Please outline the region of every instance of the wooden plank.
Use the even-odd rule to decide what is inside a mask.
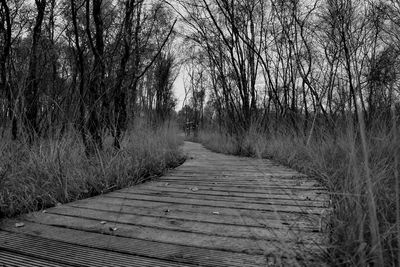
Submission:
[[[200,266],[235,266],[240,267],[261,266],[265,266],[266,260],[264,256],[258,255],[249,255],[245,253],[235,253],[217,250],[213,250],[163,243],[123,237],[113,235],[101,234],[90,231],[83,231],[29,222],[26,222],[24,227],[16,228],[12,226],[13,220],[2,225],[2,228],[15,233],[21,233],[44,238],[87,247],[101,249],[108,251],[114,251],[130,255],[135,255],[173,261],[188,264],[192,264]]]
[[[159,218],[166,218],[190,221],[199,221],[220,224],[226,224],[242,226],[281,228],[287,227],[290,229],[294,229],[298,228],[303,231],[320,232],[320,225],[318,220],[305,220],[299,216],[293,217],[295,216],[279,218],[274,214],[268,214],[250,213],[242,214],[235,209],[235,215],[213,214],[208,211],[203,213],[201,210],[194,210],[190,209],[186,210],[181,210],[174,208],[167,212],[162,208],[146,208],[134,206],[129,206],[118,203],[110,203],[106,201],[102,202],[98,201],[90,203],[80,201],[69,204],[68,207],[81,208],[103,211],[114,211],[120,213]]]
[[[162,205],[166,203],[171,204],[181,205],[181,203],[185,203],[185,205],[205,206],[209,207],[218,208],[243,209],[249,210],[270,211],[278,211],[300,213],[315,214],[319,215],[326,209],[322,207],[308,206],[304,205],[300,206],[284,203],[278,203],[274,201],[270,200],[266,201],[262,204],[245,203],[224,201],[220,200],[213,200],[195,199],[174,197],[160,196],[137,195],[133,194],[123,193],[117,192],[113,192],[103,196],[109,198],[117,198],[124,199],[130,201],[137,202],[135,201],[142,202],[146,201],[149,202],[154,203],[154,205]]]
[[[249,161],[238,162],[234,160],[228,160],[224,162],[222,159],[217,159],[212,161],[188,161],[187,164],[181,166],[170,171],[173,172],[183,170],[191,171],[197,168],[202,168],[209,167],[208,169],[212,170],[216,170],[229,171],[233,169],[236,169],[244,171],[254,171],[256,170],[261,171],[263,170],[268,173],[273,172],[286,172],[290,173],[301,174],[295,170],[278,165],[274,164],[268,164],[267,162],[263,162],[259,163],[253,162],[253,159],[247,160]]]
[[[213,205],[208,201],[202,201],[202,203],[197,203],[194,201],[180,202],[177,200],[173,201],[157,200],[144,200],[129,198],[128,196],[122,195],[122,197],[105,195],[100,201],[105,201],[133,207],[143,207],[152,208],[171,209],[186,210],[190,209],[197,212],[211,213],[218,210],[222,214],[231,214],[246,213],[276,214],[276,217],[283,218],[294,216],[297,217],[306,216],[315,219],[324,214],[325,208],[299,208],[287,206],[283,206],[265,205],[258,208],[248,209],[244,207],[246,205],[240,205],[243,207],[238,207],[231,203],[225,206],[226,203],[217,203]]]
[[[306,176],[302,175],[292,175],[288,176],[276,175],[269,173],[259,173],[261,172],[245,173],[241,172],[241,170],[237,170],[233,173],[228,173],[219,171],[218,173],[211,174],[207,174],[206,171],[200,170],[202,171],[190,172],[192,173],[187,172],[183,172],[177,171],[173,173],[168,173],[159,178],[176,177],[174,178],[181,177],[185,178],[192,177],[201,177],[205,179],[223,179],[232,181],[244,179],[242,180],[253,180],[268,181],[285,182],[296,181],[315,182],[315,181]]]
[[[308,198],[320,197],[324,199],[328,199],[328,197],[325,190],[298,190],[283,188],[285,189],[269,188],[265,188],[261,189],[257,187],[251,188],[246,188],[235,186],[220,186],[216,183],[217,184],[201,185],[200,184],[194,185],[200,190],[210,192],[214,191],[219,193],[224,192],[229,194],[232,193],[240,193],[256,195],[257,194],[267,195],[273,197],[277,195],[296,198],[297,197]],[[178,183],[174,183],[164,182],[156,181],[158,182],[150,182],[145,184],[145,188],[158,188],[161,190],[164,188],[171,188],[181,190],[186,190],[195,186],[191,185],[187,185]]]
[[[149,193],[168,193],[189,194],[193,196],[213,196],[217,197],[230,198],[233,200],[242,198],[244,202],[245,201],[259,201],[261,202],[265,200],[276,200],[280,199],[285,200],[294,200],[300,202],[319,202],[323,205],[325,205],[329,202],[319,194],[316,194],[311,198],[308,196],[305,197],[300,195],[290,194],[282,194],[254,193],[232,192],[212,190],[201,188],[196,187],[197,191],[193,191],[193,187],[176,188],[177,187],[168,186],[148,186],[139,188],[135,187],[126,188],[118,191],[121,192],[130,192],[134,193],[138,192]]]
[[[155,205],[151,202],[139,202],[131,203],[133,202],[118,198],[108,198],[110,199],[100,198],[95,201],[101,205],[109,204],[119,207],[118,211],[125,208],[141,210],[144,212],[150,210],[164,216],[177,213],[188,214],[198,214],[199,216],[203,216],[207,215],[216,217],[214,213],[217,212],[218,216],[230,218],[237,217],[239,221],[242,218],[247,218],[250,220],[255,220],[261,223],[261,224],[266,223],[271,220],[284,222],[285,223],[290,224],[295,221],[300,222],[298,223],[309,225],[313,227],[320,227],[321,216],[319,215],[304,213],[292,213],[268,211],[246,210],[240,209],[218,208],[182,204],[180,205],[175,205],[166,203],[162,203],[159,205]],[[90,208],[91,202],[83,200],[78,202],[81,205],[86,203]]]
[[[59,215],[63,215],[101,221],[108,221],[109,223],[117,222],[120,224],[142,227],[145,229],[152,228],[164,230],[164,229],[181,232],[196,233],[213,236],[231,237],[256,239],[275,240],[287,242],[299,242],[300,240],[305,243],[316,243],[320,244],[324,236],[320,233],[316,232],[304,231],[300,228],[291,229],[282,225],[278,228],[264,226],[253,227],[246,225],[244,226],[228,224],[217,224],[209,222],[166,218],[167,217],[157,217],[141,216],[119,212],[94,210],[78,208],[63,207],[56,210],[49,211],[50,214]]]
[[[249,181],[249,182],[253,181],[265,183],[270,183],[274,182],[279,183],[315,183],[315,181],[308,179],[310,178],[299,176],[298,178],[291,176],[281,177],[274,175],[269,175],[269,176],[261,174],[257,175],[240,173],[242,172],[238,171],[233,174],[225,174],[221,173],[215,174],[208,174],[204,172],[192,173],[185,173],[177,172],[173,174],[169,174],[162,177],[160,179],[175,178],[190,178],[208,180],[215,180],[235,182],[236,181]]]
[[[209,185],[216,186],[227,186],[236,187],[242,189],[250,189],[250,190],[258,188],[259,189],[274,189],[286,191],[289,190],[301,190],[305,191],[318,190],[324,190],[324,188],[320,186],[316,186],[310,185],[311,186],[291,185],[280,184],[276,185],[267,184],[259,183],[261,184],[238,183],[227,183],[223,181],[217,181],[219,180],[211,181],[198,180],[186,179],[169,179],[160,179],[160,181],[164,182],[180,184],[185,185],[196,185],[211,186]]]
[[[175,191],[157,191],[147,190],[143,188],[139,190],[134,190],[136,189],[117,191],[122,194],[130,194],[136,196],[142,196],[168,197],[175,198],[198,199],[216,201],[228,201],[234,203],[261,204],[286,205],[292,206],[313,207],[326,207],[328,202],[318,201],[313,201],[310,199],[298,200],[300,199],[280,198],[266,198],[262,199],[241,197],[213,195],[207,194],[201,194],[201,191],[196,187],[194,188],[189,188],[183,192]]]
[[[227,184],[223,181],[215,180],[203,180],[199,179],[196,181],[189,179],[169,179],[165,178],[161,178],[163,177],[150,181],[153,183],[163,183],[184,184],[182,185],[189,184],[196,184],[208,186],[223,186],[228,188],[234,188],[238,189],[239,188],[245,190],[262,190],[263,192],[268,191],[276,190],[285,191],[291,190],[308,191],[316,191],[314,190],[320,191],[326,193],[326,189],[324,187],[315,185],[311,186],[305,186],[287,185],[283,183],[278,184],[274,185],[269,184],[241,183],[236,183],[232,182]]]
[[[218,159],[213,161],[189,161],[185,164],[173,170],[173,171],[186,170],[193,170],[193,168],[202,168],[206,169],[205,166],[207,166],[209,170],[217,170],[228,171],[233,169],[233,168],[242,170],[243,171],[250,171],[261,170],[269,173],[272,170],[283,171],[282,166],[275,164],[269,164],[264,162],[260,165],[252,166],[255,164],[251,161],[243,162],[243,163],[230,160],[225,162],[225,163]],[[290,169],[284,170],[286,171],[299,174],[300,173]],[[216,165],[215,161],[218,163]]]
[[[229,171],[215,170],[213,171],[207,168],[203,169],[199,168],[195,171],[188,171],[180,170],[172,172],[167,173],[165,177],[177,177],[175,176],[188,177],[199,176],[200,173],[204,177],[214,177],[220,178],[218,177],[224,178],[222,177],[231,178],[243,178],[247,177],[260,178],[269,178],[267,177],[273,178],[282,177],[282,181],[286,181],[286,180],[290,181],[294,180],[297,173],[293,173],[281,172],[282,173],[274,172],[270,172],[267,174],[259,171],[249,172],[244,172],[238,169],[232,169],[228,172]],[[298,176],[300,181],[304,176]],[[308,180],[311,181],[313,180]]]
[[[249,166],[250,167],[237,166],[232,162],[228,165],[224,166],[219,165],[211,166],[207,164],[190,165],[188,164],[169,171],[167,174],[182,173],[196,173],[197,170],[199,170],[212,173],[216,172],[221,174],[221,173],[229,175],[234,175],[236,169],[241,174],[256,175],[258,176],[262,174],[270,176],[278,175],[287,176],[291,175],[291,177],[296,176],[305,176],[294,170],[286,170],[279,167],[273,167],[267,166],[259,167],[253,166],[255,167]]]
[[[317,181],[309,181],[306,179],[292,179],[292,178],[284,180],[284,179],[273,178],[269,178],[262,176],[258,177],[241,176],[243,177],[233,176],[227,176],[219,177],[203,175],[183,175],[179,173],[173,176],[164,176],[160,179],[161,181],[166,180],[172,180],[183,181],[187,180],[196,181],[207,181],[231,184],[232,185],[238,185],[242,184],[247,185],[256,185],[261,184],[267,186],[271,185],[272,186],[282,186],[280,185],[289,186],[317,187],[319,187]]]
[[[55,214],[42,214],[39,216],[32,215],[25,218],[26,221],[38,223],[45,225],[63,227],[88,232],[93,232],[101,234],[152,241],[157,242],[175,244],[180,244],[187,246],[215,250],[219,250],[237,253],[246,253],[252,255],[262,255],[266,252],[271,253],[285,249],[289,245],[293,251],[302,251],[303,249],[312,251],[319,247],[323,248],[322,244],[314,243],[312,239],[309,243],[304,243],[304,239],[295,242],[287,241],[282,238],[282,240],[241,238],[220,236],[215,235],[213,236],[191,232],[177,231],[166,229],[161,229],[117,223],[111,225],[119,230],[110,232],[110,226],[101,224],[100,220],[96,220],[83,218],[66,216]]]
[[[13,252],[0,248],[0,266],[3,267],[69,267],[74,265],[71,265],[63,264],[47,261],[48,260],[39,259],[36,257],[28,256],[23,254],[19,251],[17,252]],[[0,242],[2,242],[1,238]]]
[[[90,267],[103,266],[127,267],[130,266],[161,266],[169,267],[188,266],[193,266],[180,263],[178,263],[146,257],[142,257],[114,252],[82,246],[72,244],[34,236],[19,234],[10,232],[0,231],[0,249],[4,249],[18,253],[22,252],[26,255],[29,255],[34,262],[38,259],[57,262],[63,266],[86,266]]]

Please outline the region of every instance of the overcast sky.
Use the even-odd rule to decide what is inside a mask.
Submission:
[[[178,76],[174,83],[173,87],[174,93],[178,100],[178,103],[176,109],[177,111],[181,109],[185,95],[184,84],[185,75],[184,74],[184,68],[182,67]]]

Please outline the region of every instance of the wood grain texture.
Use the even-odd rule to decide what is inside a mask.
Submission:
[[[164,176],[142,184],[103,195],[48,209],[46,213],[40,212],[28,214],[15,219],[4,220],[0,224],[0,266],[239,266],[322,266],[328,243],[325,224],[329,211],[329,198],[324,188],[311,178],[268,160],[254,159],[213,153],[198,144],[186,142],[183,148],[189,157],[182,166],[170,171]],[[15,222],[24,222],[24,227],[15,227]]]

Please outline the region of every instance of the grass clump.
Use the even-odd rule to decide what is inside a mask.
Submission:
[[[64,203],[92,196],[113,190],[143,182],[149,177],[162,174],[166,169],[179,165],[184,159],[183,153],[178,146],[183,142],[178,136],[175,127],[162,127],[155,130],[140,124],[133,130],[127,132],[122,142],[121,149],[117,151],[112,146],[112,137],[105,138],[105,146],[103,151],[99,151],[92,157],[86,157],[84,147],[78,134],[71,132],[59,140],[43,140],[32,146],[19,142],[12,142],[6,139],[0,140],[0,218],[14,216],[19,214],[42,209],[53,206],[57,203]]]
[[[330,256],[327,260],[336,266],[367,266],[376,260],[377,254],[383,258],[385,266],[398,266],[397,254],[399,249],[398,238],[399,211],[396,204],[397,195],[399,191],[396,187],[396,173],[394,161],[399,155],[398,144],[392,134],[389,124],[382,123],[377,127],[369,129],[367,133],[368,169],[372,184],[371,188],[378,221],[378,229],[369,217],[371,207],[366,178],[365,158],[358,130],[337,126],[333,132],[325,129],[316,132],[307,145],[308,136],[296,133],[290,128],[273,131],[265,132],[252,128],[241,136],[230,136],[224,133],[213,131],[203,131],[198,134],[198,140],[211,150],[224,153],[237,154],[262,158],[270,158],[316,178],[327,188],[331,195],[333,212],[330,217]],[[374,244],[372,231],[376,231],[380,234],[379,246]]]

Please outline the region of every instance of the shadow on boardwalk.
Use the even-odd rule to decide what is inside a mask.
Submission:
[[[154,181],[95,197],[52,208],[44,212],[31,213],[14,220],[6,220],[0,223],[0,266],[173,266],[322,266],[321,258],[324,254],[327,243],[324,224],[328,201],[327,193],[313,180],[295,171],[266,160],[260,160],[213,153],[198,144],[186,142],[184,148],[189,155],[188,160],[181,166]],[[16,227],[16,222],[23,222],[23,227]]]

